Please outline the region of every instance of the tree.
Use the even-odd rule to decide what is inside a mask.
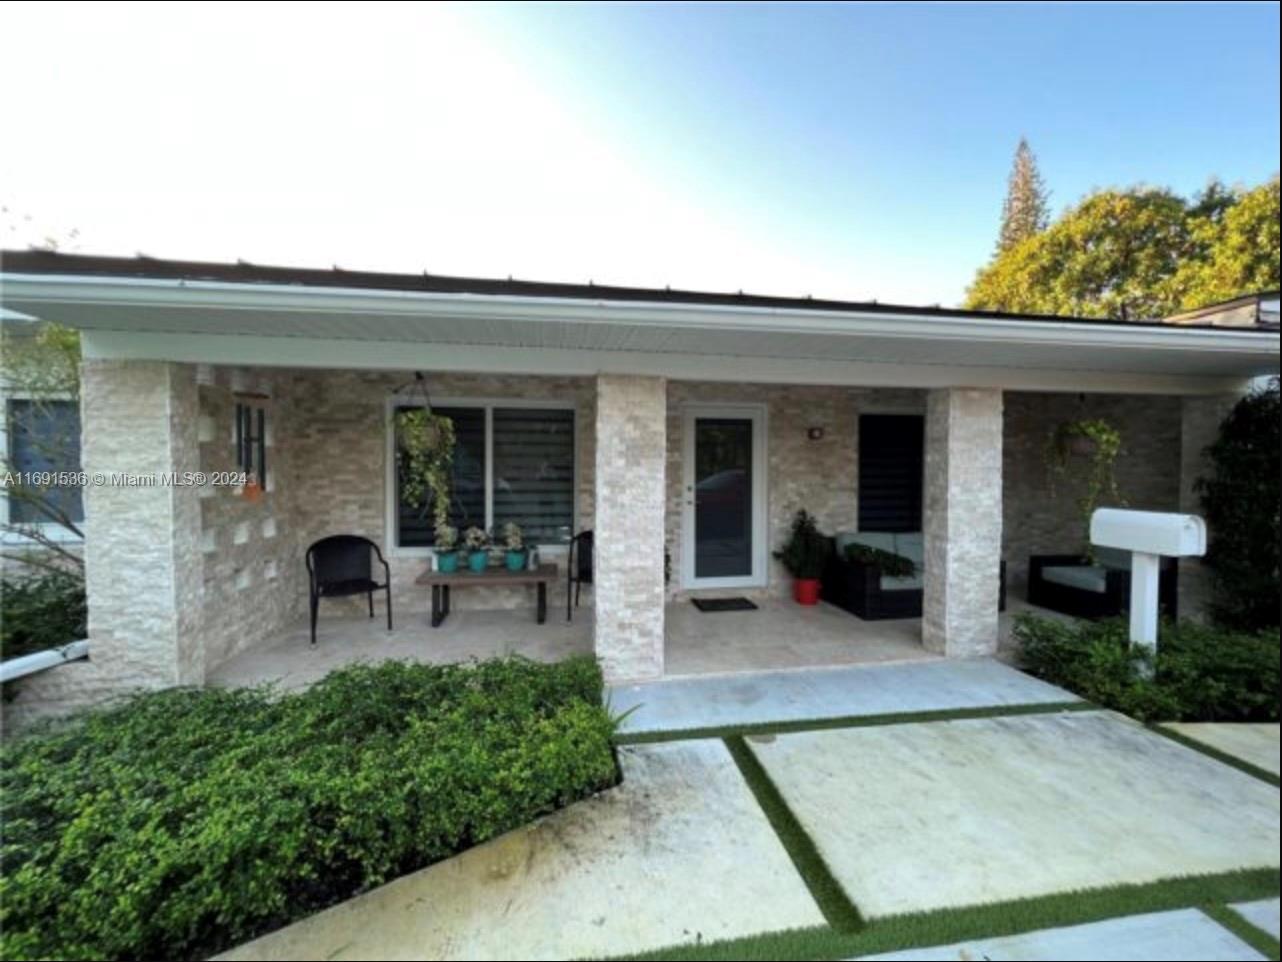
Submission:
[[[1211,571],[1214,594],[1213,611],[1216,620],[1232,628],[1252,630],[1278,626],[1280,597],[1279,531],[1282,520],[1278,467],[1282,446],[1278,421],[1282,415],[1278,378],[1273,378],[1266,389],[1247,396],[1238,402],[1221,425],[1217,439],[1206,451],[1212,472],[1195,483],[1210,534],[1206,562]]]
[[[1267,182],[1245,193],[1229,193],[1230,203],[1218,202],[1208,207],[1205,194],[1193,212],[1192,237],[1203,253],[1180,265],[1173,282],[1184,309],[1193,309],[1243,295],[1277,288],[1279,284],[1279,263],[1282,253],[1279,235],[1279,178],[1275,176]],[[1218,185],[1212,184],[1208,193]]]
[[[10,393],[24,400],[23,422],[7,424],[8,431],[29,431],[41,460],[51,464],[78,463],[79,434],[64,429],[52,432],[32,430],[37,423],[45,426],[62,424],[54,410],[55,404],[78,403],[80,350],[78,332],[53,324],[43,324],[32,333],[5,327],[0,338],[0,372]],[[55,537],[51,537],[45,525],[53,524],[82,539],[83,531],[67,510],[65,490],[55,486],[25,482],[5,484],[5,494],[10,500],[10,519],[0,530],[16,537],[9,540],[26,548],[6,552],[4,556],[37,568],[83,576],[83,558]],[[0,476],[16,475],[17,467],[6,458],[0,461]],[[39,522],[12,519],[16,515],[39,518]],[[14,504],[21,504],[29,510],[14,511]]]
[[[1067,211],[1053,225],[1005,251],[979,271],[967,294],[966,306],[975,309],[1129,319],[1150,318],[1170,313],[1179,306],[1170,283],[1190,243],[1186,201],[1169,191],[1149,188],[1095,192]]]
[[[1025,138],[1021,138],[1016,150],[1008,183],[1007,194],[1003,203],[1001,224],[997,248],[998,256],[1044,230],[1049,222],[1048,203],[1049,196],[1037,166],[1036,159]]]
[[[1047,228],[1000,253],[978,273],[967,293],[966,306],[974,309],[1128,319],[1151,319],[1279,286],[1279,185],[1277,176],[1252,190],[1230,189],[1215,180],[1190,200],[1166,190],[1143,187],[1093,192]]]

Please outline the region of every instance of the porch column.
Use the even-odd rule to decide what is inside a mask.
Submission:
[[[663,378],[604,374],[597,377],[595,483],[594,592],[595,621],[594,648],[608,680],[653,678],[663,674],[664,644],[664,566],[666,427],[666,382]]]
[[[926,421],[924,533],[924,583],[922,641],[928,650],[953,657],[987,655],[996,652],[998,637],[999,570],[1002,546],[1002,468],[1003,400],[1000,389],[941,389],[929,391]]]
[[[1200,499],[1195,490],[1195,481],[1210,471],[1210,462],[1205,456],[1205,450],[1217,437],[1220,423],[1241,396],[1232,394],[1181,398],[1181,465],[1179,510],[1183,513],[1202,515]],[[1208,619],[1212,596],[1211,573],[1200,558],[1180,558],[1178,564],[1178,617],[1204,622]]]
[[[205,675],[200,619],[203,572],[200,545],[201,511],[197,487],[90,483],[84,491],[86,514],[86,582],[88,595],[90,658],[115,690],[203,683]],[[86,475],[128,475],[138,477],[199,470],[198,397],[193,367],[162,362],[85,360],[82,370],[82,462]]]

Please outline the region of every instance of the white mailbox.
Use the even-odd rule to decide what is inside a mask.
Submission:
[[[1095,510],[1090,525],[1090,541],[1095,545],[1131,551],[1130,639],[1153,649],[1157,642],[1158,595],[1160,556],[1182,557],[1202,556],[1206,549],[1206,529],[1204,520],[1197,516],[1172,513],[1134,511],[1112,508]]]
[[[1105,508],[1093,512],[1090,528],[1091,543],[1101,546],[1142,552],[1154,555],[1177,557],[1202,556],[1206,549],[1206,529],[1204,521],[1199,516],[1171,513],[1135,511]]]

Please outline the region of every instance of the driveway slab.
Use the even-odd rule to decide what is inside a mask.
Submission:
[[[1265,957],[1196,909],[1186,909],[1119,918],[1088,924],[924,949],[917,949],[864,957],[868,959],[922,962],[957,962],[980,959],[1002,962],[1185,962],[1244,960],[1259,960]]]
[[[1282,928],[1280,921],[1280,902],[1278,898],[1235,904],[1229,906],[1252,924],[1273,936],[1276,939],[1282,937],[1279,933]]]
[[[616,955],[700,940],[723,939],[794,927],[823,925],[823,918],[721,741],[699,741],[622,749],[623,785],[540,821],[237,948],[222,958],[244,960],[327,959],[559,959]]]
[[[1166,723],[1163,727],[1276,775],[1280,774],[1279,724],[1260,723]]]
[[[929,661],[670,680],[611,688],[611,707],[620,711],[635,709],[623,723],[623,734],[694,729],[840,717],[1075,701],[1077,696],[990,659],[941,659]]]
[[[865,915],[874,917],[1241,868],[1277,866],[1279,861],[1279,794],[1275,788],[1110,712],[1071,712],[818,731],[747,740],[846,892]]]

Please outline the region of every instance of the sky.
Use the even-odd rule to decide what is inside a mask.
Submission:
[[[1029,138],[1058,212],[1095,188],[1147,183],[1191,194],[1213,177],[1251,186],[1279,170],[1279,4],[1020,5],[1016,4],[687,5],[363,4],[346,5],[0,4],[0,200],[5,248],[56,238],[64,249],[83,252],[571,281],[954,305],[993,248],[1011,157],[1021,135]]]

